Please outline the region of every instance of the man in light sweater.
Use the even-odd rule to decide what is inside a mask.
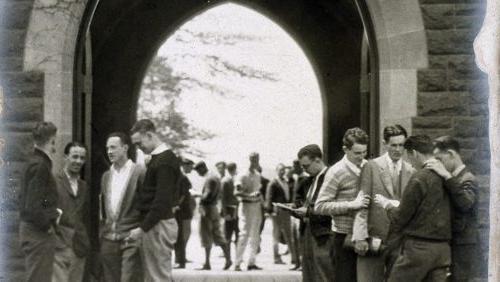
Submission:
[[[345,155],[342,160],[333,165],[327,172],[316,202],[314,212],[321,215],[329,215],[333,217],[334,245],[334,249],[335,281],[344,282],[356,282],[356,264],[357,256],[353,249],[348,247],[351,243],[352,228],[354,219],[355,212],[368,206],[370,200],[368,195],[364,195],[360,193],[358,184],[362,166],[366,163],[365,157],[367,153],[368,136],[361,128],[352,128],[347,130],[343,138],[343,148]]]

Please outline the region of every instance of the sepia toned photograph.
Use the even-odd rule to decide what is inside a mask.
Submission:
[[[494,0],[0,0],[0,281],[69,282],[159,281],[198,282],[238,281],[285,282],[500,282],[500,1]]]

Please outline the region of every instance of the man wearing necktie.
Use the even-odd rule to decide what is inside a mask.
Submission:
[[[404,149],[403,145],[407,137],[407,131],[400,125],[386,126],[383,132],[383,144],[387,152],[378,158],[369,161],[364,167],[361,173],[360,180],[360,193],[369,196],[373,198],[375,194],[381,194],[392,200],[400,200],[402,192],[410,177],[415,171],[413,167],[408,163],[402,160]],[[374,242],[381,240],[381,244],[386,245],[389,231],[389,220],[384,210],[380,207],[371,203],[368,207],[357,212],[354,222],[353,229],[353,239],[356,253],[358,254],[357,269],[358,281],[362,282],[371,281],[375,282],[383,281],[386,267],[386,263],[385,259],[390,251],[378,252],[370,248]]]
[[[321,149],[315,144],[304,146],[298,153],[298,158],[302,167],[310,176],[300,182],[296,193],[295,204],[298,208],[293,210],[292,215],[301,219],[300,229],[300,234],[303,244],[302,271],[303,281],[334,281],[334,268],[332,255],[330,252],[333,245],[333,239],[331,227],[331,217],[313,214],[314,204],[317,198],[328,168],[323,161]]]

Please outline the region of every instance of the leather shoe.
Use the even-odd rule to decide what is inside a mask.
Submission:
[[[242,271],[241,267],[239,266],[241,265],[237,265],[234,267],[234,271]]]
[[[301,268],[300,264],[296,264],[294,267],[289,269],[291,271],[299,271]]]
[[[226,261],[225,266],[224,264],[223,270],[228,270],[231,266],[232,265],[232,261],[228,260],[230,261]]]
[[[254,264],[252,265],[248,265],[247,270],[262,270],[262,268]]]
[[[197,270],[211,270],[211,266],[206,264],[204,264],[203,267],[196,269]]]
[[[185,264],[182,264],[181,263],[177,264],[174,268],[175,269],[185,269]]]

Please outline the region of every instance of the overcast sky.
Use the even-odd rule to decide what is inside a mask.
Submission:
[[[179,42],[174,39],[180,34],[175,32],[159,50],[158,54],[169,57],[185,54],[212,55],[219,56],[236,65],[246,64],[255,68],[277,74],[278,82],[273,82],[247,79],[235,76],[214,78],[209,76],[206,68],[197,60],[186,58],[171,62],[174,71],[184,72],[203,80],[219,84],[239,98],[226,98],[202,89],[190,90],[183,94],[179,109],[194,126],[214,133],[218,137],[207,141],[195,141],[192,145],[206,153],[206,161],[211,166],[218,160],[237,162],[242,170],[247,168],[247,156],[252,151],[258,151],[261,156],[261,164],[268,170],[274,168],[278,162],[290,164],[301,146],[312,143],[322,144],[322,110],[319,86],[311,65],[298,44],[284,30],[269,19],[253,10],[234,4],[225,4],[201,13],[181,27],[194,32],[230,33],[256,36],[264,40],[244,42],[229,46],[225,45],[209,46],[195,43],[189,44]]]

